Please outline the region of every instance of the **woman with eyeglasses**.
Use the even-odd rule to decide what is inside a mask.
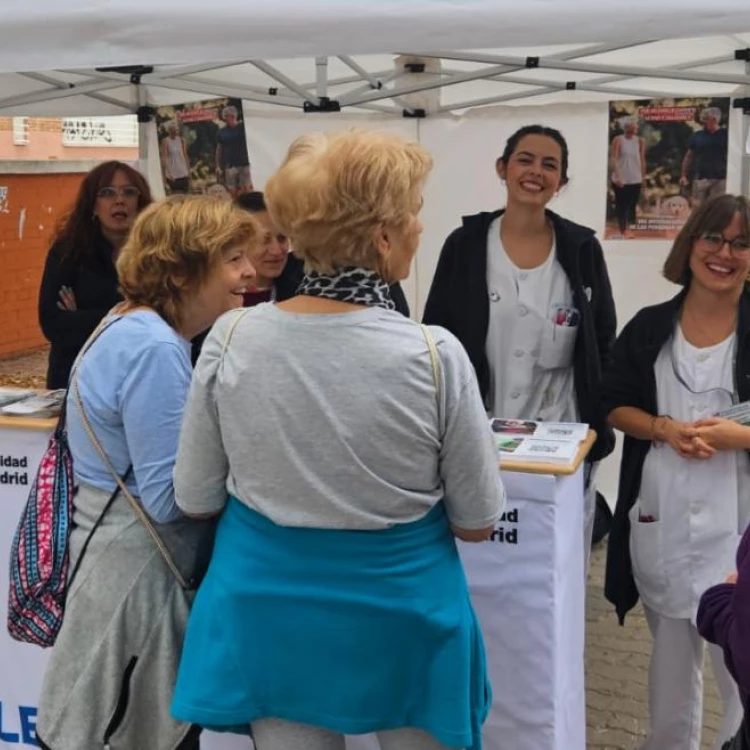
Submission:
[[[66,388],[73,363],[84,343],[108,311],[123,298],[119,294],[115,262],[136,217],[152,200],[150,189],[144,177],[131,167],[119,161],[108,161],[97,166],[87,174],[82,183],[74,206],[60,224],[53,244],[47,256],[39,293],[39,324],[50,345],[46,387],[53,389]]]
[[[722,416],[732,405],[750,401],[750,296],[745,289],[750,268],[750,203],[743,196],[723,195],[708,201],[693,213],[677,237],[664,266],[664,277],[684,288],[670,301],[643,309],[625,326],[614,347],[612,365],[604,379],[604,397],[611,425],[625,433],[618,500],[608,548],[605,594],[615,604],[620,622],[641,597],[653,642],[649,679],[650,732],[641,750],[699,750],[701,736],[704,645],[695,623],[702,592],[734,571],[736,549],[750,518],[750,428]],[[707,647],[725,711],[715,746],[718,750],[735,733],[743,716],[739,695],[717,645]]]

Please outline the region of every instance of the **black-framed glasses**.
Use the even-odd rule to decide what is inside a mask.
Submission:
[[[138,199],[142,193],[137,187],[130,185],[120,187],[108,186],[100,188],[97,192],[97,197],[105,199],[114,199],[118,197],[129,199]]]
[[[717,253],[721,251],[726,243],[729,247],[731,252],[737,254],[747,253],[750,249],[750,240],[744,237],[726,238],[722,233],[714,232],[701,234],[698,239],[708,248],[711,253]]]

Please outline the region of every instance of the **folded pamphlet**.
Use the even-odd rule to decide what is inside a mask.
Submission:
[[[64,389],[44,392],[31,392],[30,396],[13,402],[0,408],[0,413],[6,416],[37,418],[51,418],[59,415],[65,398],[66,390]]]
[[[2,407],[30,397],[36,394],[36,391],[28,389],[8,387],[0,387],[0,407]]]
[[[731,420],[743,425],[750,425],[750,402],[743,402],[718,412],[715,416],[722,418]]]

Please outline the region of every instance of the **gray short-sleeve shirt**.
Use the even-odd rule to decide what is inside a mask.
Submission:
[[[467,529],[485,528],[499,518],[505,501],[497,453],[471,364],[456,337],[440,327],[431,327],[438,348],[442,377],[442,403],[439,411],[428,346],[418,324],[394,312],[375,307],[344,314],[300,314],[287,312],[270,303],[222,316],[205,342],[194,376],[183,424],[175,473],[176,502],[185,512],[195,514],[220,511],[228,493],[279,525],[339,529],[380,529],[421,518],[442,498],[452,524]],[[221,354],[230,327],[241,314],[227,349]]]

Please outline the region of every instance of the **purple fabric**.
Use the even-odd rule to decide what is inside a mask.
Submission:
[[[750,703],[750,527],[745,533],[740,543],[736,557],[738,576],[736,584],[722,583],[711,587],[702,596],[697,617],[697,623],[700,634],[708,641],[717,644],[723,649],[726,665],[738,684],[744,709],[747,717]]]

